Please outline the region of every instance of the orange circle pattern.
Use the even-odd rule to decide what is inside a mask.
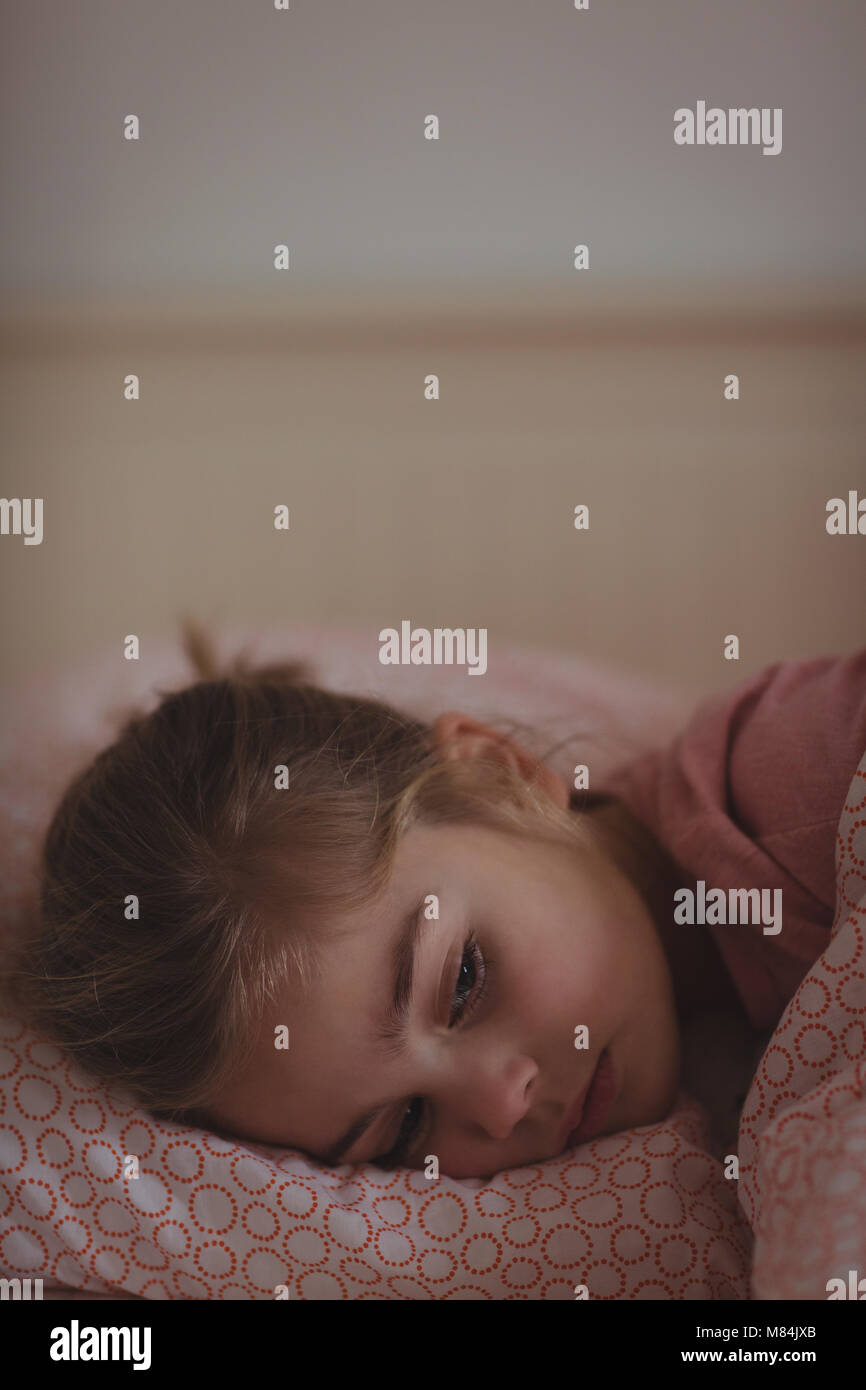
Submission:
[[[827,1299],[829,1279],[841,1279],[848,1289],[852,1270],[859,1280],[866,1277],[866,873],[866,754],[853,777],[835,840],[837,903],[829,944],[802,982],[782,1015],[747,1096],[739,1126],[740,1200],[755,1234],[750,1297],[782,1300]]]
[[[41,1041],[10,1016],[1,1016],[2,1088],[0,1122],[0,1267],[10,1277],[41,1277],[49,1284],[100,1292],[122,1291],[151,1299],[273,1299],[280,1285],[297,1299],[574,1299],[576,1285],[586,1285],[593,1299],[741,1299],[747,1296],[752,1236],[730,1183],[708,1151],[703,1110],[683,1092],[664,1123],[598,1140],[543,1164],[503,1172],[491,1180],[429,1180],[416,1170],[385,1171],[363,1164],[331,1170],[297,1152],[246,1144],[157,1119],[87,1077],[65,1053]],[[106,1116],[99,1135],[93,1134],[95,1114]]]

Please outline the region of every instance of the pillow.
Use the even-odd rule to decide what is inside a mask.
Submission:
[[[119,1090],[95,1083],[66,1055],[6,1014],[0,1017],[0,1269],[9,1277],[42,1277],[50,1287],[150,1298],[270,1299],[281,1286],[298,1299],[573,1299],[582,1288],[591,1299],[746,1299],[752,1238],[744,1213],[711,1150],[707,1115],[684,1091],[666,1121],[594,1141],[542,1164],[504,1171],[492,1179],[427,1179],[417,1170],[383,1171],[367,1163],[328,1168],[296,1151],[236,1141],[154,1118]],[[264,661],[291,654],[308,658],[322,685],[378,696],[423,718],[457,706],[490,721],[513,717],[541,727],[536,752],[568,734],[589,734],[550,760],[566,776],[576,760],[589,762],[595,787],[616,764],[674,736],[689,709],[686,702],[641,682],[566,657],[515,647],[491,651],[485,683],[448,668],[382,668],[367,634],[302,628],[259,639],[255,656]],[[0,851],[4,868],[3,919],[11,930],[33,907],[37,840],[68,777],[114,735],[112,712],[135,703],[155,705],[159,691],[190,678],[174,643],[145,644],[145,660],[136,664],[107,653],[60,680],[42,677],[4,695],[1,718]],[[219,643],[224,654],[237,649],[237,633]],[[125,1177],[128,1157],[138,1160],[140,1176]]]
[[[825,1299],[832,1296],[866,1298],[866,757],[864,753],[846,798],[836,840],[837,905],[828,946],[804,978],[780,1020],[748,1092],[739,1128],[740,1200],[755,1232],[753,1296],[758,1299]]]
[[[109,1088],[93,1084],[62,1054],[5,1016],[0,1022],[4,1100],[0,1124],[0,1265],[7,1276],[34,1277],[90,1291],[122,1290],[153,1299],[272,1299],[281,1285],[292,1299],[573,1299],[580,1284],[591,1298],[745,1299],[751,1239],[735,1196],[708,1148],[704,1119],[696,1103],[683,1096],[666,1122],[595,1141],[542,1164],[505,1171],[492,1179],[430,1180],[417,1170],[385,1172],[365,1163],[330,1169],[293,1151],[230,1141],[206,1132],[157,1120]],[[123,1177],[128,1155],[139,1159],[140,1177]]]

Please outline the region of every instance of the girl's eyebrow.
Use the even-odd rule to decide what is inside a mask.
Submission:
[[[391,1000],[373,1033],[373,1041],[383,1058],[393,1060],[402,1056],[406,1049],[408,1038],[408,1021],[411,1014],[417,950],[424,921],[423,910],[427,900],[426,895],[404,916],[391,952],[391,958],[393,983]],[[330,1148],[320,1161],[329,1166],[336,1166],[342,1156],[366,1131],[378,1116],[382,1114],[392,1102],[388,1102],[362,1114]]]

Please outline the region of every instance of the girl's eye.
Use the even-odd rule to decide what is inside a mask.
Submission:
[[[457,1003],[452,1005],[449,1021],[449,1029],[462,1018],[474,1012],[486,994],[490,961],[485,960],[472,933],[465,944],[452,998]],[[404,1113],[403,1122],[394,1145],[387,1155],[376,1161],[384,1166],[397,1166],[404,1162],[413,1141],[419,1130],[423,1113],[423,1099],[415,1096]],[[480,986],[476,989],[480,972]]]
[[[474,938],[470,936],[466,943],[457,976],[453,997],[459,1000],[458,1006],[452,1008],[449,1020],[449,1027],[459,1020],[466,1008],[466,1002],[472,994],[478,975],[479,964],[482,972],[482,988],[484,981],[484,960]],[[476,1006],[478,1000],[474,1000],[472,1007]]]
[[[388,1154],[377,1162],[386,1167],[398,1166],[405,1162],[410,1147],[420,1126],[421,1117],[423,1113],[423,1101],[418,1097],[414,1097],[405,1111],[402,1124],[395,1142]]]

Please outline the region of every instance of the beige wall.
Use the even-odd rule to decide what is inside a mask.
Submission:
[[[228,0],[155,0],[136,6],[89,0],[87,6],[19,5],[8,29],[0,155],[10,190],[0,277],[4,443],[0,496],[43,496],[46,538],[40,547],[0,535],[0,653],[12,678],[137,633],[170,632],[184,608],[220,624],[341,623],[375,634],[407,617],[422,626],[487,626],[490,642],[542,643],[660,676],[695,694],[734,682],[773,659],[854,649],[866,636],[866,537],[828,537],[824,525],[826,499],[866,485],[864,450],[866,323],[861,96],[866,11],[859,0],[728,0],[728,4],[528,5],[522,0],[444,0],[429,8],[394,0],[337,0],[278,11]],[[782,151],[676,145],[673,113],[698,101],[784,112]],[[740,663],[722,661],[722,637],[733,631],[743,642]],[[271,508],[290,505],[291,532],[274,533]],[[142,400],[123,401],[123,376],[140,374]],[[589,533],[572,530],[575,503],[591,506]],[[740,374],[741,400],[723,401],[722,378]],[[274,271],[274,246],[291,249],[291,274]],[[439,373],[442,399],[423,400],[423,378]],[[573,270],[573,247],[590,246],[591,270]],[[424,139],[427,113],[442,121],[439,141]],[[123,138],[127,113],[141,119],[138,141]]]
[[[2,495],[44,497],[44,543],[0,537],[3,668],[13,677],[136,634],[169,631],[184,608],[218,623],[333,622],[377,630],[409,618],[419,626],[487,626],[490,642],[540,643],[657,675],[694,694],[732,683],[773,659],[855,649],[866,640],[866,537],[829,537],[824,526],[826,499],[857,486],[865,496],[866,310],[846,291],[809,302],[793,285],[746,300],[680,288],[676,296],[634,286],[617,297],[529,293],[478,301],[306,297],[280,309],[254,298],[23,310],[8,320],[2,343],[7,446]],[[274,532],[271,509],[281,501],[291,508],[291,531]],[[741,637],[741,662],[722,660],[722,638],[729,632]],[[575,532],[571,514],[579,501],[590,506],[590,531]],[[140,374],[142,400],[123,401],[123,377]],[[722,399],[723,376],[740,374],[741,400]],[[439,373],[441,400],[423,400],[424,376]]]
[[[863,83],[866,13],[862,0],[651,0],[594,0],[580,13],[570,0],[435,0],[318,0],[275,13],[272,0],[157,0],[48,3],[7,4],[0,133],[6,199],[0,284],[36,293],[123,294],[131,288],[266,287],[274,281],[272,247],[283,240],[291,247],[294,282],[344,288],[377,281],[558,281],[568,291],[574,243],[588,242],[595,274],[619,281],[625,274],[757,277],[783,272],[797,281],[864,272]],[[766,158],[758,148],[685,148],[674,144],[674,112],[701,99],[711,106],[783,110],[781,153]],[[121,131],[126,112],[140,116],[142,138],[131,146]],[[429,112],[442,122],[439,142],[425,140],[423,122]]]

